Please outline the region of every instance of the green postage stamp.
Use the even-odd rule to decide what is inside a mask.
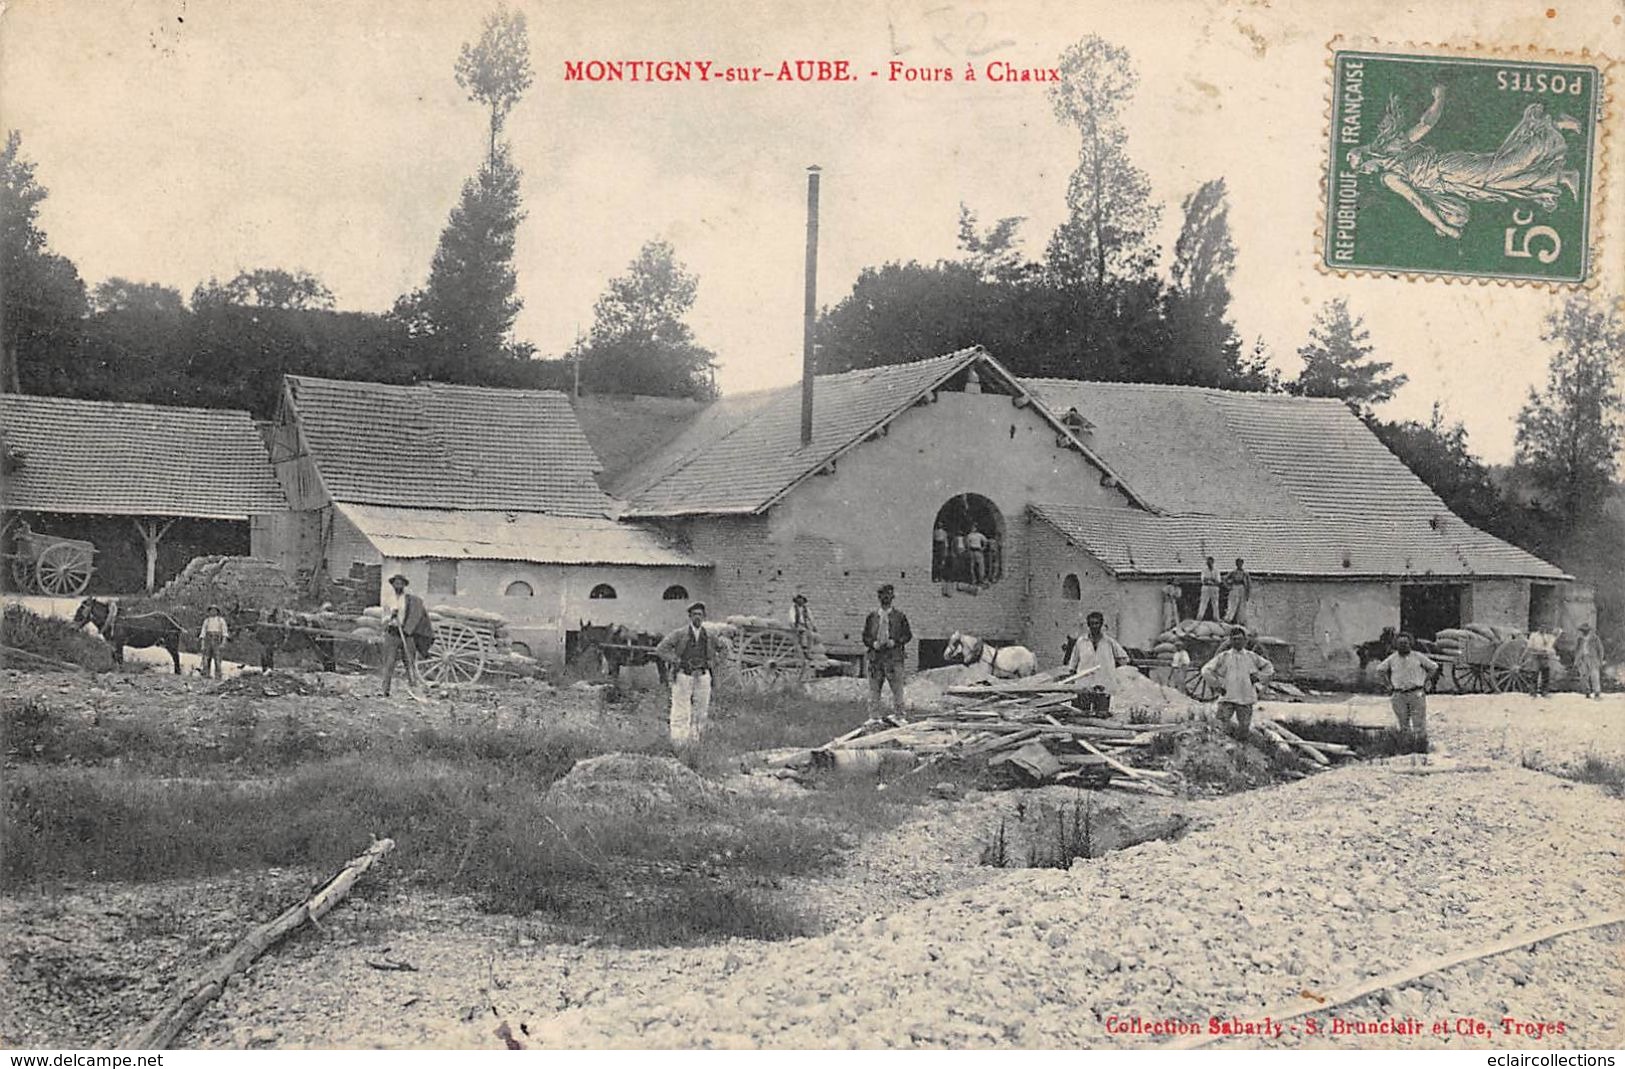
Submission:
[[[1580,283],[1588,278],[1603,71],[1598,66],[1538,61],[1334,50],[1323,257],[1328,269]]]

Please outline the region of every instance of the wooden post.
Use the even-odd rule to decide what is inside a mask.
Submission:
[[[145,590],[150,593],[155,589],[156,567],[158,546],[162,538],[175,521],[174,517],[160,526],[157,518],[137,518],[133,522],[144,544],[146,557]]]

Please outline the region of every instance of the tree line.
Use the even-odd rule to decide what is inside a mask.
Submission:
[[[479,39],[464,44],[453,70],[457,83],[484,112],[488,148],[441,232],[424,285],[404,294],[383,314],[337,310],[331,289],[310,273],[278,266],[250,268],[224,281],[211,277],[186,296],[172,286],[115,276],[88,288],[72,261],[50,250],[38,211],[49,194],[23,150],[20,131],[8,131],[0,166],[0,386],[11,391],[106,400],[246,409],[263,418],[272,414],[284,372],[386,382],[442,381],[496,386],[637,392],[708,398],[715,395],[714,354],[696,343],[685,321],[697,295],[698,281],[664,240],[650,240],[598,300],[591,334],[559,358],[544,358],[512,332],[522,305],[513,258],[517,231],[525,216],[519,170],[506,135],[506,120],[533,80],[525,14],[500,7],[485,20]]]

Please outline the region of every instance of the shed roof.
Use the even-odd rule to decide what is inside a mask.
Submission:
[[[385,556],[401,559],[423,558],[520,561],[551,564],[711,567],[707,563],[676,547],[655,530],[602,517],[562,516],[521,512],[415,509],[341,502],[335,507]]]
[[[435,383],[393,385],[288,375],[286,392],[327,492],[334,500],[412,508],[539,512],[578,516],[607,516],[611,504],[593,476],[600,466],[564,394],[554,391],[513,390]]]
[[[935,358],[815,377],[815,414],[812,443],[803,445],[800,436],[800,384],[722,398],[700,412],[691,424],[662,449],[615,480],[611,491],[628,502],[627,515],[652,517],[692,514],[752,514],[767,508],[801,482],[910,408],[915,402],[974,364],[1013,393],[1026,395],[1029,391],[978,346]],[[1061,433],[1073,434],[1040,402],[1033,407]],[[1107,462],[1091,455],[1097,465],[1110,472]]]
[[[1422,516],[1373,521],[1352,516],[1319,516],[1288,521],[1254,516],[1157,515],[1135,509],[1090,507],[1053,503],[1032,504],[1031,512],[1118,576],[1196,575],[1209,555],[1225,570],[1240,556],[1252,574],[1308,578],[1402,578],[1495,577],[1568,578],[1560,569],[1474,528],[1447,512],[1437,521]]]
[[[14,458],[4,479],[3,502],[6,509],[103,515],[138,515],[233,520],[285,510],[288,506],[277,484],[262,437],[247,412],[6,394],[0,396],[0,431],[7,453]]]

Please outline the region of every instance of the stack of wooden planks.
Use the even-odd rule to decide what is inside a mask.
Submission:
[[[903,751],[922,759],[916,772],[946,759],[976,758],[994,765],[1009,765],[1034,782],[1120,788],[1171,797],[1165,782],[1176,778],[1172,772],[1137,767],[1129,762],[1132,754],[1150,746],[1158,734],[1181,730],[1180,724],[1135,724],[1105,719],[1081,719],[1071,703],[1076,695],[1087,688],[1089,670],[1075,674],[1052,673],[1015,680],[988,680],[949,688],[948,694],[961,700],[957,706],[912,722],[872,722],[813,751],[814,760],[837,766],[862,762],[856,755]]]

